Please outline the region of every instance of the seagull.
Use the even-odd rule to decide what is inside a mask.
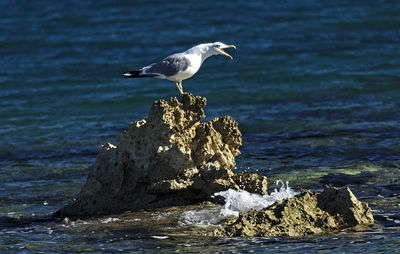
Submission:
[[[231,48],[237,49],[234,45],[227,45],[221,42],[215,42],[213,43],[206,43],[195,46],[183,52],[174,54],[167,57],[160,61],[144,67],[140,69],[124,72],[123,75],[126,78],[133,78],[154,77],[162,79],[166,79],[174,82],[181,95],[183,95],[182,81],[191,77],[198,71],[205,60],[211,56],[216,55],[224,55],[232,59],[232,56],[225,52],[224,49]]]

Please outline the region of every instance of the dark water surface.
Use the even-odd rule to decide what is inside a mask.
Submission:
[[[260,1],[152,1],[20,1],[2,0],[0,4],[0,156],[0,252],[117,252],[121,251],[174,252],[347,252],[400,252],[400,2],[387,0],[365,1]],[[124,80],[121,75],[123,71],[144,66],[175,52],[179,52],[199,43],[219,41],[238,46],[232,53],[234,60],[219,56],[208,59],[196,76],[183,82],[184,91],[207,97],[206,119],[221,115],[230,115],[238,121],[243,135],[242,155],[237,158],[237,171],[257,172],[273,179],[289,180],[292,187],[320,189],[325,183],[337,186],[349,185],[358,198],[369,202],[377,220],[376,228],[368,232],[298,239],[154,239],[144,235],[115,235],[87,232],[68,234],[58,227],[37,221],[26,222],[14,218],[25,217],[41,218],[50,214],[68,202],[80,189],[85,182],[89,167],[94,161],[98,146],[105,142],[117,143],[119,133],[132,121],[144,118],[154,100],[179,95],[174,83],[156,79]]]

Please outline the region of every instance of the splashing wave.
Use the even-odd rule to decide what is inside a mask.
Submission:
[[[260,210],[273,204],[277,201],[292,197],[293,197],[299,193],[290,188],[288,182],[284,183],[281,179],[275,183],[282,186],[279,189],[275,189],[270,195],[262,195],[254,193],[250,193],[244,190],[239,191],[231,189],[215,193],[214,196],[221,196],[225,198],[225,204],[223,207],[206,209],[198,211],[187,211],[182,214],[181,223],[187,225],[198,225],[198,226],[214,224],[226,218],[239,216],[239,213],[243,213],[253,209]]]

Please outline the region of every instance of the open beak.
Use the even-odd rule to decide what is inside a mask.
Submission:
[[[230,58],[231,59],[233,59],[232,56],[229,55],[229,54],[224,51],[224,49],[228,48],[232,48],[236,49],[237,48],[233,45],[227,45],[224,47],[219,49],[220,52],[224,55]]]

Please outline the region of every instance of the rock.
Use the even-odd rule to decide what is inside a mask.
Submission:
[[[231,188],[239,189],[238,183],[233,178],[234,174],[231,170],[235,165],[235,156],[240,154],[239,148],[242,143],[241,136],[237,122],[228,116],[218,117],[208,122],[199,122],[205,117],[204,110],[206,99],[201,97],[185,93],[180,101],[176,98],[171,98],[167,101],[161,100],[155,102],[151,108],[147,118],[130,124],[120,137],[120,144],[117,146],[107,143],[100,147],[95,163],[91,168],[86,183],[74,201],[55,213],[56,216],[81,217],[92,215],[108,214],[131,210],[149,209],[177,205],[185,205],[207,200],[213,193]]]
[[[374,221],[371,210],[366,203],[357,200],[349,188],[338,189],[331,187],[326,187],[322,193],[318,193],[308,190],[304,191],[298,196],[277,202],[271,206],[258,211],[253,209],[246,213],[241,214],[235,222],[224,227],[214,230],[214,236],[226,236],[230,237],[239,236],[256,236],[261,237],[292,236],[304,236],[312,234],[316,234],[327,233],[345,228],[363,224],[367,225],[375,223]]]
[[[245,190],[252,193],[257,193],[263,195],[267,195],[267,177],[258,175],[259,174],[237,173],[239,174],[235,174],[232,178],[237,185],[238,185],[240,189]]]
[[[130,211],[168,207],[173,210],[184,210],[187,205],[197,204],[202,201],[211,200],[219,202],[218,198],[211,198],[214,193],[230,189],[242,189],[263,195],[267,194],[267,178],[256,174],[239,173],[235,175],[231,170],[235,165],[235,156],[240,155],[239,148],[242,144],[241,135],[237,124],[230,116],[218,117],[206,122],[199,122],[205,117],[204,110],[207,99],[185,93],[180,101],[176,98],[170,98],[169,101],[159,100],[154,103],[146,119],[132,123],[121,135],[118,147],[109,143],[102,145],[84,186],[73,202],[56,212],[55,216],[75,219],[90,216],[112,214]],[[321,194],[306,189],[298,196],[277,202],[269,207],[240,214],[239,219],[226,219],[208,232],[216,236],[264,236],[268,237],[283,236],[302,236],[325,233],[359,225],[368,225],[374,223],[371,211],[367,204],[357,200],[349,188],[338,189],[327,186]],[[68,223],[70,219],[65,219],[63,223]],[[160,222],[156,220],[155,227]],[[172,209],[174,205],[179,207]]]

